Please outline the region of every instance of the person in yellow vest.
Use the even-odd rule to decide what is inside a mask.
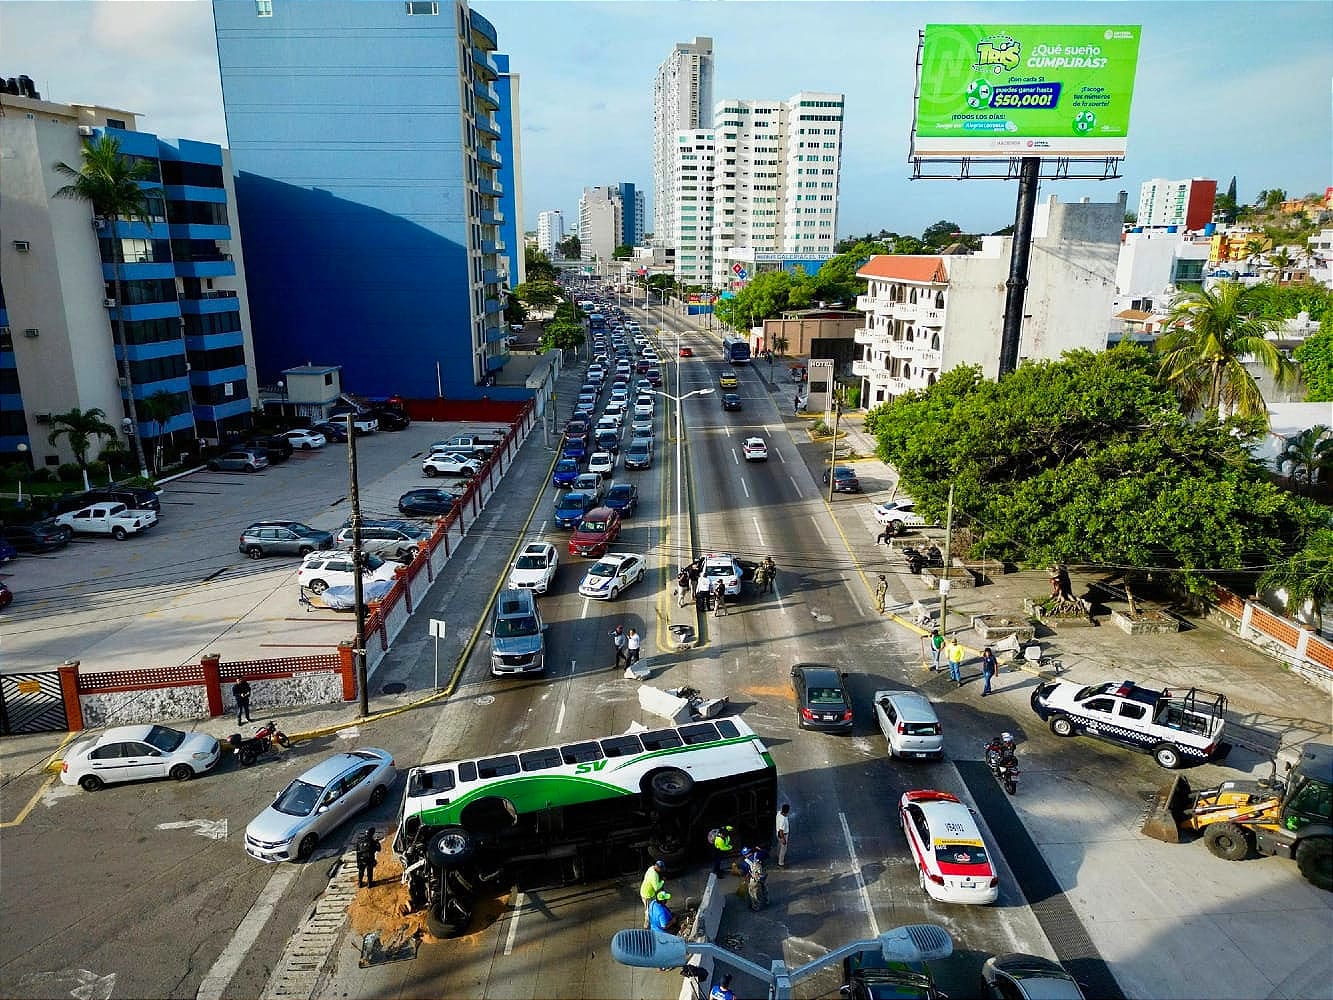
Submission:
[[[965,657],[965,651],[961,644],[956,638],[951,638],[949,642],[948,652],[949,670],[951,677],[960,688],[962,683],[961,672],[961,667]]]
[[[657,894],[664,889],[665,862],[659,858],[645,872],[641,885],[640,893],[644,908],[644,927],[649,928],[649,912],[652,902],[657,898]]]
[[[709,843],[713,850],[713,874],[720,876],[724,870],[724,859],[733,852],[733,845],[731,836],[734,831],[733,827],[729,825],[720,828],[716,828],[709,831]]]

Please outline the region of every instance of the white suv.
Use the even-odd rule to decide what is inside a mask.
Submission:
[[[545,542],[534,542],[527,545],[519,555],[508,577],[507,587],[516,590],[524,589],[531,590],[538,594],[546,594],[555,578],[558,568],[558,552],[552,544]]]
[[[297,574],[298,586],[320,595],[331,587],[354,586],[355,577],[351,553],[339,550],[313,552],[305,558]],[[394,580],[397,563],[388,562],[373,554],[366,553],[364,557],[363,583]]]

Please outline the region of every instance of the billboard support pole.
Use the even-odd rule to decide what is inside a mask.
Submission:
[[[1033,224],[1041,161],[1039,157],[1023,157],[1020,165],[1019,184],[1009,276],[1007,280],[998,376],[1003,377],[1017,368],[1025,298],[1027,288]]]

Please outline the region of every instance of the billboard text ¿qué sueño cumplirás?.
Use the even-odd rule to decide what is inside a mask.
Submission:
[[[1138,25],[929,25],[925,27],[912,154],[917,157],[1006,156],[1124,156],[1141,31]]]

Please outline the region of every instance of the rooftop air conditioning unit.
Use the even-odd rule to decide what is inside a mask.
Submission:
[[[80,125],[78,128],[78,134],[83,137],[92,137],[94,133],[93,127],[88,125]]]
[[[39,328],[24,328],[24,337],[31,339],[36,339],[39,335]]]
[[[104,298],[104,304],[103,302],[105,308],[114,308],[117,304],[115,298]]]
[[[48,411],[49,412],[40,412],[34,413],[34,421],[38,424],[51,424],[53,417],[53,413]]]
[[[14,240],[13,245],[16,251],[20,253],[28,253],[30,250],[30,245],[29,241],[23,240]]]

